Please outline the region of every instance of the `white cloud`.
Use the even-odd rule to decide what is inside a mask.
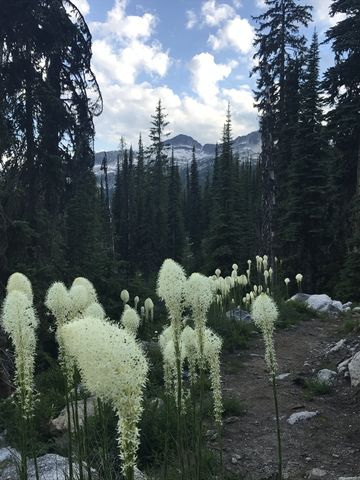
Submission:
[[[203,52],[193,57],[189,65],[189,69],[192,76],[192,86],[194,91],[205,103],[212,104],[216,103],[218,92],[219,94],[219,88],[218,83],[229,76],[235,64],[231,62],[228,64],[217,64],[214,59],[214,56],[209,53],[205,53]]]
[[[196,14],[191,10],[187,10],[186,13],[187,20],[186,27],[188,29],[192,29],[196,24],[198,20]]]
[[[256,0],[256,6],[259,8],[266,8],[266,5],[265,0]]]
[[[322,24],[327,27],[334,25],[345,18],[345,14],[338,14],[333,17],[331,17],[329,13],[331,3],[331,0],[312,0],[313,7],[314,7],[313,11],[313,15],[314,21]]]
[[[120,137],[124,136],[128,144],[136,145],[139,134],[142,130],[145,145],[148,141],[148,132],[150,121],[158,100],[161,99],[168,115],[169,126],[175,134],[183,132],[191,135],[202,143],[213,142],[220,138],[228,100],[233,104],[233,125],[235,134],[245,134],[257,127],[257,114],[251,107],[251,91],[245,87],[223,89],[222,82],[229,79],[238,62],[232,61],[217,63],[211,53],[200,53],[192,58],[187,66],[193,92],[180,94],[166,84],[166,77],[171,65],[176,69],[177,61],[170,58],[169,52],[156,40],[155,29],[157,20],[152,14],[144,12],[141,16],[127,16],[126,11],[126,0],[114,0],[114,7],[108,12],[105,22],[95,22],[91,27],[94,39],[93,46],[93,67],[102,92],[104,103],[103,115],[95,119],[97,149],[113,149],[118,147]],[[227,23],[222,9],[213,12],[217,20]],[[188,21],[203,21],[195,16],[188,15]],[[217,9],[223,5],[212,2],[205,2],[214,5]]]
[[[87,0],[72,0],[75,6],[79,9],[82,14],[82,15],[86,16],[90,11],[90,6]]]
[[[125,84],[131,84],[135,82],[138,75],[143,71],[163,77],[166,73],[170,64],[170,59],[168,53],[162,51],[161,45],[156,42],[150,45],[137,41],[133,41],[127,46],[117,51],[115,46],[103,39],[93,41],[93,65],[96,74],[106,74],[109,78]]]
[[[127,0],[115,0],[115,3],[113,7],[107,14],[107,18],[106,22],[91,22],[91,28],[92,32],[100,36],[108,36],[110,35],[123,40],[136,40],[141,39],[145,40],[151,37],[156,23],[156,17],[148,12],[141,16],[126,15]]]
[[[215,35],[210,35],[208,41],[212,48],[216,51],[225,48],[233,48],[243,54],[247,54],[252,50],[255,32],[254,29],[247,19],[241,18],[238,14],[236,17],[228,21],[223,28],[219,29]]]
[[[217,26],[228,19],[234,17],[235,13],[234,9],[230,5],[225,3],[217,4],[215,0],[208,0],[203,3],[201,10],[202,15],[204,19],[205,24],[212,27]]]

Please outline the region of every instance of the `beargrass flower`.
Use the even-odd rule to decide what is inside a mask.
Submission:
[[[123,289],[120,294],[120,297],[122,301],[124,303],[124,307],[129,301],[130,297],[129,292],[125,289]]]
[[[61,327],[61,333],[67,352],[75,359],[81,374],[82,379],[87,389],[103,401],[111,403],[118,415],[119,446],[123,472],[127,472],[135,467],[136,463],[139,444],[139,430],[138,425],[143,409],[143,389],[146,382],[148,370],[148,364],[145,356],[135,337],[124,330],[110,323],[95,317],[80,318]]]
[[[152,300],[150,299],[152,298],[147,298],[144,303],[144,307],[145,319],[148,320],[153,321],[154,315],[154,305]]]
[[[290,282],[290,279],[289,278],[285,278],[284,281],[284,282],[287,286]]]
[[[15,379],[16,391],[19,401],[21,415],[25,418],[29,418],[32,414],[34,403],[33,397],[34,383],[34,372],[36,345],[36,329],[38,325],[38,321],[32,303],[32,296],[28,287],[32,285],[24,275],[20,274],[12,277],[10,283],[7,287],[7,294],[2,307],[1,318],[1,322],[5,331],[11,339],[15,352]],[[21,290],[15,290],[17,284]]]
[[[32,304],[33,300],[33,295],[32,286],[30,280],[23,274],[19,272],[14,272],[9,278],[7,283],[6,290],[7,294],[13,291],[19,291],[26,295],[29,299]]]
[[[45,305],[54,317],[58,328],[68,321],[71,308],[71,299],[68,291],[65,285],[61,282],[54,282],[49,288],[46,294],[45,301]]]
[[[137,310],[139,302],[140,301],[139,296],[135,296],[134,299],[134,306],[135,310]]]
[[[238,266],[235,262],[232,266],[232,270],[236,271],[237,273],[238,269]]]
[[[221,273],[221,271],[218,267],[215,271],[215,275],[218,277],[220,277]]]
[[[102,305],[97,302],[94,302],[87,306],[83,313],[84,318],[85,317],[95,317],[104,320],[106,316],[105,312],[102,306]]]
[[[136,310],[131,308],[127,308],[124,312],[121,318],[121,322],[126,331],[131,334],[135,336],[136,336],[140,323],[140,318]]]
[[[74,286],[79,285],[84,286],[88,294],[89,299],[89,303],[97,303],[98,301],[97,294],[93,284],[86,278],[84,277],[79,277],[75,278],[72,284]]]
[[[275,375],[277,370],[277,364],[275,352],[273,334],[275,326],[275,323],[278,317],[278,310],[274,301],[266,294],[262,293],[255,300],[252,305],[251,314],[254,320],[255,325],[261,330],[265,345],[265,357],[266,363],[271,374]]]

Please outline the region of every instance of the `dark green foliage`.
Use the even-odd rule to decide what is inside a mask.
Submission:
[[[184,248],[185,236],[183,215],[182,206],[182,188],[178,166],[175,162],[174,156],[174,152],[172,151],[170,167],[169,168],[168,193],[168,246],[167,248],[168,256],[176,261],[181,262]]]
[[[321,381],[317,379],[307,379],[305,382],[304,386],[305,392],[305,396],[307,400],[311,400],[313,397],[318,396],[326,395],[330,393],[331,393],[331,386],[326,382]]]
[[[327,40],[331,45],[335,55],[335,64],[328,69],[325,75],[324,86],[328,96],[327,100],[330,110],[327,116],[329,129],[335,146],[337,150],[337,160],[332,176],[332,188],[336,196],[337,205],[333,209],[333,216],[336,220],[333,224],[333,234],[334,240],[332,244],[334,284],[339,281],[339,267],[343,266],[340,277],[340,283],[336,290],[342,298],[351,299],[359,299],[358,289],[351,283],[358,281],[359,249],[360,242],[358,201],[360,180],[360,121],[358,112],[360,108],[360,75],[358,66],[360,59],[360,47],[358,39],[358,33],[360,26],[360,6],[357,1],[347,0],[333,0],[330,11],[331,15],[343,14],[344,18],[327,31]]]
[[[278,219],[284,215],[282,198],[286,193],[287,171],[287,155],[292,152],[288,150],[289,144],[289,129],[293,128],[294,112],[296,116],[297,85],[296,72],[305,48],[305,37],[300,31],[301,27],[307,26],[311,19],[311,7],[300,5],[293,0],[265,0],[267,11],[255,18],[257,22],[255,45],[257,49],[255,56],[257,63],[252,72],[258,75],[255,98],[260,114],[260,125],[262,140],[261,169],[262,189],[262,218],[260,231],[262,247],[272,257],[274,245],[281,248],[277,243],[279,232]],[[295,101],[295,111],[293,107]]]
[[[219,306],[214,304],[210,310],[208,318],[208,325],[223,339],[223,349],[228,352],[233,352],[238,350],[247,348],[249,340],[254,332],[254,325],[237,321],[227,317],[225,312]]]
[[[204,242],[204,246],[206,253],[206,267],[207,271],[212,271],[216,268],[226,269],[237,259],[240,251],[241,245],[242,228],[239,209],[238,191],[239,187],[239,168],[238,159],[233,155],[232,142],[232,132],[230,106],[229,106],[223,132],[222,143],[220,147],[220,151],[216,150],[217,154],[215,158],[211,191],[211,197],[209,229]],[[250,216],[252,212],[248,212]]]
[[[310,308],[304,303],[296,301],[281,301],[278,306],[279,306],[279,317],[277,323],[280,328],[285,328],[289,326],[289,325],[293,325],[302,321],[308,321],[312,319],[316,318],[320,315],[317,312]]]

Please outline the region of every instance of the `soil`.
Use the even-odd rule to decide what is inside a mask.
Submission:
[[[360,403],[355,390],[350,387],[350,380],[339,374],[329,394],[309,398],[303,385],[306,378],[314,378],[320,369],[325,368],[336,370],[337,363],[351,356],[351,351],[342,349],[335,354],[326,354],[330,347],[341,338],[340,329],[343,319],[331,318],[326,320],[316,319],[275,332],[275,341],[280,374],[291,373],[287,378],[277,381],[282,434],[284,479],[295,480],[309,478],[323,478],[327,480],[337,480],[340,476],[349,477],[360,476]],[[238,479],[265,480],[276,478],[277,466],[277,444],[275,414],[272,387],[265,369],[263,341],[259,335],[250,341],[249,350],[236,354],[226,355],[223,361],[223,385],[224,395],[235,396],[245,403],[246,413],[239,417],[225,418],[223,440],[225,465]],[[293,412],[304,411],[318,411],[319,415],[307,420],[291,425],[286,421]],[[308,476],[314,467],[327,473],[322,477]],[[360,338],[354,335],[351,340],[357,352],[356,344]],[[218,440],[212,440],[213,447],[218,448]]]

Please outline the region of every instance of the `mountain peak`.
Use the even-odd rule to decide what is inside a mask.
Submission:
[[[166,145],[167,144],[174,147],[183,147],[192,148],[194,145],[196,149],[201,149],[202,145],[197,141],[190,136],[184,134],[180,134],[166,141]]]

